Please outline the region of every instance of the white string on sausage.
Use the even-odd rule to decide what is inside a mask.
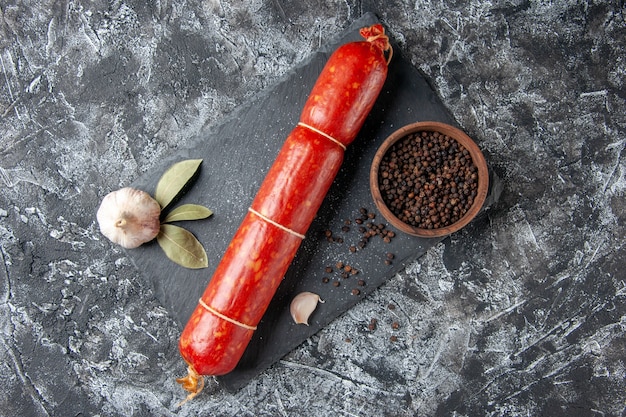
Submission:
[[[336,139],[320,130],[316,128],[302,122],[299,122],[298,125],[308,129],[325,137],[341,147],[344,151],[347,149],[345,145]]]
[[[248,208],[249,211],[267,222],[281,229],[282,230],[287,232],[301,239],[305,239],[305,235],[299,233],[280,224],[271,219],[255,210],[251,208]]]
[[[256,330],[257,328],[256,326],[252,326],[242,323],[223,314],[214,309],[208,305],[200,297],[199,304],[211,313],[220,318],[231,323],[248,330]]]

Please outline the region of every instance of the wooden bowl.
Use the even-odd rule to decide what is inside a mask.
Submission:
[[[374,156],[370,171],[370,190],[377,208],[389,223],[399,230],[410,235],[421,237],[430,238],[446,236],[459,230],[468,224],[480,211],[487,195],[489,184],[489,177],[487,165],[484,156],[474,141],[462,131],[452,126],[439,122],[426,121],[411,124],[403,127],[391,134],[382,144]],[[438,132],[454,140],[468,151],[476,170],[478,182],[472,204],[458,220],[450,224],[431,225],[423,228],[404,222],[391,210],[381,193],[381,176],[380,167],[384,157],[391,149],[394,144],[417,132]],[[437,184],[431,192],[437,193]],[[414,188],[418,194],[421,186]],[[437,165],[430,169],[437,169]],[[438,211],[437,215],[442,214]]]

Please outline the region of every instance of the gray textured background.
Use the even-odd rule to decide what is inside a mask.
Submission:
[[[173,415],[302,416],[317,415],[464,416],[626,416],[626,292],[624,255],[626,110],[626,7],[623,1],[464,1],[219,1],[60,1],[0,2],[0,330],[0,414],[4,416],[166,416]],[[274,82],[366,11],[376,12],[406,57],[426,74],[458,122],[478,142],[506,186],[499,204],[482,220],[445,241],[234,395],[210,383],[201,396],[181,408],[175,407],[184,395],[173,379],[186,373],[177,351],[178,326],[154,297],[149,285],[121,250],[99,235],[94,213],[103,194],[128,184],[180,148],[205,127],[215,125],[238,106]],[[373,316],[380,322],[373,333],[366,327]]]

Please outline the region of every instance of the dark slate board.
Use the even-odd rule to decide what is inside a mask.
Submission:
[[[417,121],[432,120],[457,125],[429,84],[415,68],[401,56],[401,52],[396,45],[385,86],[374,108],[357,138],[346,152],[344,164],[258,329],[244,356],[235,371],[217,378],[226,389],[236,390],[354,305],[408,264],[423,254],[442,239],[423,239],[400,234],[388,244],[377,236],[362,250],[352,253],[348,246],[358,243],[360,235],[353,223],[349,232],[341,232],[345,220],[359,218],[359,208],[365,208],[377,214],[376,223],[387,223],[375,209],[368,185],[369,168],[375,152],[386,136],[402,126]],[[374,14],[366,14],[358,20],[335,41],[313,55],[274,86],[264,91],[236,111],[218,127],[205,132],[192,140],[190,147],[166,159],[162,165],[140,178],[132,185],[152,194],[160,176],[172,163],[189,158],[203,158],[203,163],[197,180],[179,202],[202,204],[213,210],[215,214],[207,220],[188,222],[180,224],[194,233],[206,248],[210,266],[203,270],[187,270],[169,261],[154,241],[127,253],[153,286],[157,297],[183,327],[186,323],[220,259],[287,135],[296,124],[307,96],[331,52],[340,44],[361,39],[357,29],[379,22]],[[319,294],[326,303],[319,305],[310,319],[310,326],[295,325],[289,314],[289,302],[300,291],[311,291]],[[335,265],[339,260],[358,269],[360,273],[347,279],[338,278],[342,284],[338,288],[331,284],[339,275],[326,273],[325,267]],[[344,238],[343,244],[328,242],[323,233],[327,229]],[[389,266],[384,263],[385,256],[389,251],[397,256]],[[494,202],[498,193],[491,189],[485,207]],[[365,281],[365,287],[356,286],[358,278]],[[351,295],[352,289],[358,287],[361,295]],[[321,282],[324,276],[332,278],[330,283]],[[495,176],[491,184],[499,184]]]

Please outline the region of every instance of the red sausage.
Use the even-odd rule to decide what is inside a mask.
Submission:
[[[203,375],[221,375],[232,371],[239,361],[302,241],[342,163],[345,147],[353,141],[363,124],[383,86],[391,53],[391,47],[381,25],[360,29],[365,41],[348,43],[338,48],[330,57],[311,92],[302,112],[299,123],[289,135],[265,178],[240,226],[226,250],[213,276],[180,337],[179,349],[189,368],[189,376],[177,380],[193,397],[202,389]]]

